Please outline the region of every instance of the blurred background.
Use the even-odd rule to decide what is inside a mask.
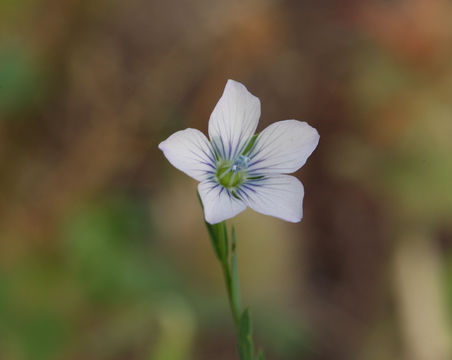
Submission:
[[[296,225],[247,211],[232,220],[238,232],[239,269],[244,303],[251,306],[257,344],[264,348],[268,359],[295,360],[452,360],[452,41],[451,2],[447,0],[279,0],[165,0],[64,0],[0,0],[0,360],[226,360],[237,359],[233,327],[220,270],[209,243],[196,193],[196,182],[172,167],[156,146],[176,130],[192,127],[207,132],[208,119],[229,77],[243,83],[263,102],[259,131],[274,121],[293,118],[309,122],[320,131],[320,145],[297,175],[305,184],[304,220]]]

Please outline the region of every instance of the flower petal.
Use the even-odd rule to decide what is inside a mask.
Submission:
[[[303,214],[302,205],[304,194],[304,189],[302,184],[296,177],[288,175],[271,175],[258,180],[253,180],[241,185],[236,194],[250,207],[254,210],[260,213],[276,217],[289,222],[299,222],[302,218]]]
[[[316,129],[312,127],[305,122],[294,120],[284,120],[272,124],[262,131],[258,136],[252,149],[248,155],[251,159],[248,169],[250,173],[268,174],[271,173],[290,173],[296,171],[304,165],[307,159],[317,146],[319,139],[319,135]]]
[[[255,132],[260,115],[260,100],[249,92],[243,84],[232,80],[228,80],[222,96],[216,105],[210,117],[209,124],[209,135],[213,145],[218,155],[223,159],[233,159],[238,155],[242,153],[248,142]]]
[[[198,189],[204,208],[205,220],[211,224],[215,224],[235,216],[246,209],[246,205],[240,200],[236,198],[227,190],[224,187],[213,181],[205,181],[198,184]]]
[[[172,165],[198,181],[202,181],[215,174],[215,155],[211,146],[206,136],[198,130],[189,128],[177,132],[173,134],[167,139],[159,144],[159,149],[163,151],[166,157]]]

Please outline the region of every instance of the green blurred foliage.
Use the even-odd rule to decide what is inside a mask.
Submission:
[[[67,225],[63,228],[64,252],[68,256],[67,260],[74,274],[76,280],[83,286],[91,301],[106,305],[109,300],[116,302],[135,296],[150,296],[153,285],[151,281],[156,279],[149,278],[150,267],[153,266],[151,259],[146,257],[146,245],[145,240],[150,230],[145,228],[148,223],[145,212],[133,203],[121,200],[105,201],[100,200],[77,211],[75,215],[70,215]],[[116,269],[121,269],[120,273]]]
[[[28,109],[40,99],[46,92],[45,78],[37,62],[27,50],[25,47],[18,44],[10,45],[0,45],[0,114],[3,117],[10,116],[19,112],[23,112]]]

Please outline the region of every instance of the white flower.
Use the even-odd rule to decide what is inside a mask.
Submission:
[[[304,190],[302,183],[296,178],[286,174],[294,172],[303,166],[318,144],[319,133],[305,122],[294,120],[279,121],[270,125],[257,136],[253,136],[257,127],[260,114],[260,101],[248,91],[244,85],[232,80],[228,80],[223,94],[211,114],[208,129],[210,141],[198,130],[189,128],[175,133],[158,145],[172,165],[200,182],[198,189],[204,208],[207,223],[214,224],[233,217],[249,207],[260,213],[276,217],[291,222],[299,222],[302,217],[302,205]]]

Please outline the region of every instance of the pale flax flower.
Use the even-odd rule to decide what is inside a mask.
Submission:
[[[286,120],[273,123],[256,136],[255,133],[260,115],[260,100],[249,92],[243,84],[229,79],[222,96],[216,105],[210,117],[208,128],[210,140],[199,130],[189,128],[175,133],[158,145],[172,165],[198,181],[198,191],[204,207],[205,219],[211,225],[233,217],[249,207],[260,213],[276,217],[291,222],[299,222],[303,216],[302,205],[304,194],[303,184],[295,177],[288,175],[302,167],[319,142],[319,133],[305,122],[294,120]]]

